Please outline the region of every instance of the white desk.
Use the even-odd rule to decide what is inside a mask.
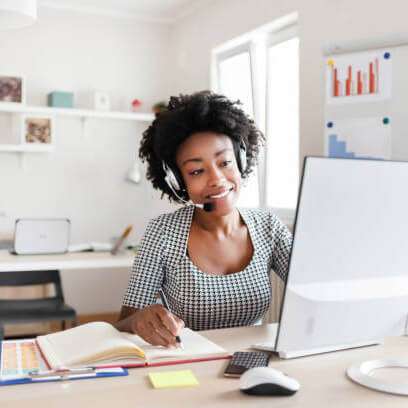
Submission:
[[[301,384],[300,392],[291,397],[257,397],[244,395],[238,391],[239,380],[223,377],[223,371],[227,361],[225,360],[154,368],[132,369],[128,377],[86,380],[66,382],[9,386],[0,388],[0,407],[15,408],[91,407],[106,408],[141,408],[228,407],[249,407],[256,408],[260,407],[343,408],[372,407],[390,408],[407,407],[408,397],[385,394],[370,390],[353,383],[345,377],[345,371],[350,364],[364,360],[385,357],[406,355],[408,348],[408,337],[388,338],[384,346],[375,346],[289,360],[272,359],[270,365],[298,379]],[[208,331],[201,333],[230,351],[241,350],[256,341],[265,341],[269,339],[272,331],[270,325]],[[147,378],[147,373],[155,371],[168,371],[191,368],[201,384],[197,387],[188,388],[153,390]]]
[[[136,255],[132,250],[112,255],[108,252],[93,252],[71,253],[52,255],[12,255],[6,250],[0,250],[0,272],[11,272],[45,270],[60,270],[66,303],[75,308],[79,316],[79,320],[87,321],[97,319],[116,319],[121,302],[129,277],[129,271]],[[16,324],[7,328],[8,335],[19,335],[24,333],[37,332],[44,330],[42,326],[38,327],[34,325],[30,328],[21,327]],[[28,296],[41,297],[48,293],[44,287],[32,287]],[[2,295],[7,297],[18,296],[20,288],[3,288]],[[82,273],[85,268],[90,272],[85,275]],[[94,296],[89,296],[90,292]],[[25,296],[28,293],[26,289]]]
[[[135,256],[134,252],[128,251],[116,255],[112,255],[108,252],[94,252],[72,253],[53,255],[12,255],[6,250],[0,250],[0,272],[10,271],[45,270],[57,269],[62,270],[72,269],[105,268],[114,268],[121,267],[128,268],[131,266]]]

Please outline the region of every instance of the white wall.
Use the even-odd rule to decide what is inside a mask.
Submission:
[[[269,22],[295,11],[299,13],[300,59],[300,151],[301,159],[306,155],[322,155],[324,151],[323,128],[323,78],[324,68],[321,50],[325,42],[382,37],[389,34],[407,32],[406,16],[408,11],[408,2],[401,0],[392,0],[385,2],[374,2],[367,0],[307,0],[218,0],[211,3],[205,9],[178,22],[173,33],[174,59],[175,64],[173,86],[171,92],[175,93],[196,91],[210,88],[210,65],[211,50],[217,46]]]
[[[32,27],[18,31],[0,32],[1,71],[8,73],[22,73],[27,77],[27,103],[44,105],[46,93],[56,89],[73,90],[80,106],[84,106],[86,92],[95,88],[111,92],[113,109],[124,110],[130,99],[137,97],[146,102],[145,108],[170,94],[208,89],[210,85],[210,57],[212,48],[293,11],[299,11],[300,53],[300,80],[301,156],[323,154],[323,62],[321,48],[324,42],[374,37],[406,31],[407,3],[402,0],[383,2],[340,0],[215,0],[171,26],[75,15],[58,16],[41,13],[39,22]],[[17,154],[0,153],[0,237],[12,232],[14,219],[23,216],[67,216],[73,220],[72,242],[109,239],[131,222],[136,228],[132,238],[138,241],[149,218],[172,208],[144,181],[137,187],[122,180],[136,152],[145,125],[125,122],[91,121],[83,138],[79,119],[60,118],[57,122],[58,128],[57,150],[52,154],[28,155],[25,170],[20,168]],[[67,299],[81,314],[117,310],[127,281],[128,270],[64,272],[63,278]],[[3,126],[0,141],[5,135]],[[1,217],[2,210],[7,217]]]
[[[210,66],[212,49],[228,41],[297,10],[299,17],[300,59],[300,163],[302,167],[303,157],[307,155],[324,155],[324,133],[323,129],[324,109],[324,60],[322,56],[322,46],[328,42],[347,41],[357,39],[380,38],[391,34],[407,32],[406,16],[408,11],[408,3],[403,0],[392,0],[385,2],[373,2],[368,0],[239,0],[218,0],[211,3],[204,9],[179,21],[173,32],[174,74],[172,93],[187,93],[210,88]],[[278,281],[274,283],[274,306],[271,310],[270,319],[276,320],[281,300],[282,287]]]
[[[21,217],[44,217],[63,216],[72,220],[72,242],[106,241],[119,234],[129,223],[135,226],[130,240],[139,241],[149,219],[170,208],[168,204],[160,199],[145,179],[138,186],[125,181],[125,175],[136,156],[141,134],[148,124],[134,122],[91,119],[86,125],[86,133],[82,135],[82,125],[78,118],[57,117],[57,140],[55,152],[44,154],[26,154],[25,169],[20,168],[18,153],[0,153],[0,213],[5,212],[6,216],[0,217],[0,236],[8,236],[13,233],[14,219]],[[130,100],[137,97],[144,102],[144,110],[149,111],[152,104],[168,96],[169,79],[166,69],[169,57],[169,25],[149,24],[122,20],[75,15],[69,16],[43,14],[35,25],[25,29],[0,33],[1,72],[24,74],[27,82],[27,103],[31,105],[46,105],[46,93],[55,90],[69,90],[74,92],[77,107],[86,107],[86,92],[103,89],[111,94],[112,110],[128,110]],[[81,314],[119,310],[122,295],[127,283],[129,270],[91,271],[64,271],[63,280],[67,302],[76,307]],[[1,125],[0,142],[6,140],[8,129]]]

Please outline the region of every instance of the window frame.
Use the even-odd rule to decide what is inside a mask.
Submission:
[[[244,39],[232,45],[229,43],[213,51],[212,58],[212,62],[211,89],[216,92],[221,92],[221,87],[220,80],[221,76],[220,71],[220,66],[222,62],[239,54],[248,53],[249,57],[250,69],[251,97],[253,118],[256,123],[263,123],[260,117],[259,107],[260,103],[255,102],[259,99],[258,94],[259,89],[256,85],[256,80],[257,76],[254,71],[255,67],[256,49],[257,45],[255,45],[253,39]],[[258,192],[257,190],[258,198],[258,204],[261,208],[261,192],[262,188],[260,183],[263,178],[263,171],[260,171],[260,165],[261,161],[260,160],[257,166]]]
[[[264,152],[264,172],[265,176],[263,188],[264,191],[263,200],[264,198],[263,207],[272,209],[279,218],[286,223],[293,224],[296,210],[296,203],[294,208],[286,208],[270,207],[267,202],[268,192],[269,188],[268,184],[268,172],[267,174],[269,156],[268,158],[268,144],[270,143],[270,139],[266,133],[271,119],[265,112],[265,132],[266,138]],[[289,40],[299,37],[298,32],[298,26],[296,23],[287,26],[278,31],[268,33],[265,43],[266,47],[265,51],[267,56],[269,48]],[[267,113],[269,110],[269,95],[270,87],[269,66],[269,58],[266,56],[266,66],[265,109]],[[300,172],[300,152],[298,152],[298,168]],[[299,178],[298,183],[300,183],[300,174],[299,172]],[[300,136],[299,141],[300,143]]]
[[[295,209],[281,208],[273,208],[268,206],[267,201],[268,176],[267,172],[268,148],[268,136],[266,132],[269,123],[267,118],[269,81],[268,74],[268,49],[272,46],[293,38],[298,37],[298,13],[294,12],[277,20],[219,46],[212,50],[210,71],[211,85],[211,89],[215,92],[220,92],[220,63],[224,60],[247,51],[249,55],[251,78],[251,90],[253,118],[258,127],[265,136],[265,147],[260,154],[257,167],[258,171],[258,200],[260,208],[271,208],[283,221],[289,225],[293,223],[295,213]]]
[[[213,54],[213,64],[215,68],[215,75],[212,75],[212,84],[211,88],[216,92],[221,92],[220,77],[221,79],[220,67],[221,63],[226,60],[233,57],[244,53],[248,53],[249,57],[250,70],[251,76],[250,80],[251,86],[252,110],[254,113],[254,93],[253,86],[254,76],[253,69],[254,63],[253,58],[253,54],[251,51],[251,42],[245,42],[231,48],[227,49],[223,51],[218,51]]]

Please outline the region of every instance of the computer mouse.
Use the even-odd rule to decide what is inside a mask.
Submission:
[[[244,393],[251,395],[268,395],[287,396],[295,394],[300,388],[298,381],[286,375],[280,371],[269,367],[255,367],[257,368],[252,368],[243,373],[240,379],[240,390]]]

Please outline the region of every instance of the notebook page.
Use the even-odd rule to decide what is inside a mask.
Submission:
[[[37,337],[37,341],[48,362],[53,368],[57,367],[72,366],[84,364],[101,359],[108,359],[113,355],[120,353],[126,353],[129,359],[132,355],[135,357],[139,356],[143,362],[143,351],[136,347],[134,343],[130,342],[118,331],[110,324],[103,322],[93,322],[67,330],[43,336]]]
[[[123,336],[131,341],[144,350],[147,361],[166,359],[174,360],[181,359],[222,356],[228,355],[227,351],[191,329],[185,328],[181,332],[180,337],[182,341],[184,349],[178,348],[167,348],[159,346],[153,346],[142,340],[139,336],[126,333],[122,333]]]

